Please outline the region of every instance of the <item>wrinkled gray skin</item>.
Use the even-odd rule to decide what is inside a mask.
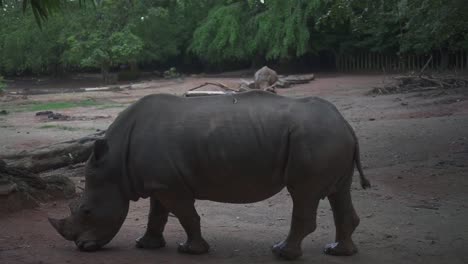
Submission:
[[[371,186],[361,171],[358,142],[351,127],[332,104],[319,98],[292,99],[260,91],[251,91],[234,95],[185,98],[162,94],[146,96],[121,113],[108,130],[104,140],[96,141],[93,152],[86,166],[86,184],[83,196],[72,208],[72,216],[61,220],[50,219],[52,224],[64,238],[74,241],[80,250],[91,251],[101,248],[116,235],[127,214],[130,200],[151,197],[151,204],[147,232],[136,241],[139,248],[159,248],[165,246],[163,231],[170,211],[176,216],[187,233],[187,241],[179,245],[179,252],[194,254],[206,253],[209,249],[208,243],[201,237],[200,218],[194,207],[195,199],[203,199],[228,203],[251,203],[267,199],[286,187],[293,198],[293,210],[290,233],[285,240],[273,246],[274,255],[287,259],[295,259],[302,255],[301,248],[302,239],[316,229],[316,212],[320,199],[327,197],[333,210],[336,229],[336,241],[326,246],[325,253],[333,255],[351,255],[358,252],[350,236],[360,222],[351,202],[350,187],[355,164],[361,174],[361,185],[365,188]]]
[[[255,88],[258,89],[275,93],[275,90],[273,86],[278,80],[278,76],[276,72],[266,66],[264,66],[256,72],[254,76]]]

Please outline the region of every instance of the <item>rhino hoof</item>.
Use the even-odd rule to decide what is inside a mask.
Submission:
[[[356,247],[352,241],[348,242],[337,242],[325,245],[324,253],[328,255],[339,256],[350,256],[356,254],[358,251]]]
[[[273,254],[279,258],[285,259],[288,260],[294,260],[302,256],[302,252],[300,248],[296,248],[288,247],[287,243],[284,241],[273,246],[272,249]]]
[[[95,241],[75,241],[76,246],[77,246],[80,251],[89,252],[93,252],[98,250],[102,247]]]
[[[198,242],[192,241],[178,244],[178,252],[186,254],[190,254],[197,255],[204,254],[209,252],[209,244],[203,239]]]
[[[145,234],[145,235],[137,239],[136,240],[136,246],[137,248],[148,249],[156,249],[160,248],[165,247],[166,243],[163,236],[162,235],[158,236],[152,236]]]

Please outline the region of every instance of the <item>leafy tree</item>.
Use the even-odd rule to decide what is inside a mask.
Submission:
[[[173,62],[190,62],[192,58],[201,60],[207,65],[223,66],[227,64],[249,63],[262,64],[266,61],[298,60],[303,56],[325,52],[337,55],[362,51],[369,51],[393,54],[415,53],[420,54],[438,51],[446,58],[449,51],[468,50],[468,7],[465,0],[301,0],[294,1],[274,0],[160,0],[81,0],[77,1],[61,0],[0,0],[0,57],[0,72],[9,74],[29,72],[36,73],[51,73],[77,69],[100,68],[104,76],[115,66],[126,62],[134,67],[139,64],[163,64]],[[94,5],[94,8],[80,8],[81,4]]]
[[[59,15],[53,18],[55,19],[44,26],[42,30],[37,27],[30,12],[23,15],[16,6],[5,4],[4,8],[0,11],[0,22],[2,26],[0,30],[0,70],[10,74],[15,73],[19,74],[28,71],[34,73],[38,73],[49,72],[57,74],[62,70],[61,58],[65,48],[64,40],[61,34],[62,30],[62,26],[65,20],[63,16]]]
[[[237,2],[227,5],[219,5],[213,8],[207,17],[195,31],[191,46],[188,48],[204,60],[214,63],[219,63],[223,61],[232,61],[244,59],[252,53],[248,48],[248,40],[251,36],[248,26],[244,26],[247,22],[248,17],[245,15],[248,7],[245,2]]]
[[[88,10],[79,10],[78,18],[74,20],[73,29],[73,33],[67,39],[67,43],[69,47],[64,56],[67,62],[78,65],[82,67],[100,67],[104,82],[109,82],[109,71],[111,67],[124,63],[131,63],[135,61],[137,56],[142,52],[143,46],[142,40],[131,32],[130,28],[133,14],[131,5],[125,2],[117,1],[107,1],[98,6],[91,12]]]
[[[180,29],[176,23],[172,18],[170,12],[167,8],[159,7],[151,7],[144,16],[141,16],[140,21],[135,22],[131,30],[135,36],[141,39],[143,47],[142,47],[139,59],[140,62],[164,62],[170,57],[178,55],[181,51],[181,47],[179,46],[180,36]]]

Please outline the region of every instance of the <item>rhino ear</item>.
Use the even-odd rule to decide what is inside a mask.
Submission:
[[[94,144],[94,149],[93,153],[94,161],[99,161],[105,156],[109,149],[107,142],[105,139],[98,139],[100,140],[96,140]]]

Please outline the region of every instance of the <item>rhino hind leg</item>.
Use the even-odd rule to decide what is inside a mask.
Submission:
[[[351,237],[354,231],[359,224],[360,220],[356,213],[352,203],[349,185],[348,188],[343,188],[337,192],[328,196],[328,197],[333,213],[336,230],[335,242],[325,246],[324,252],[329,255],[340,256],[349,256],[354,254],[358,251]]]
[[[301,245],[304,238],[316,229],[316,217],[317,209],[320,199],[315,197],[310,197],[310,192],[306,191],[302,192],[297,192],[289,190],[289,191],[293,200],[293,210],[289,234],[285,240],[274,245],[272,248],[273,253],[278,257],[288,260],[294,260],[302,256],[302,252]]]
[[[157,198],[151,196],[150,201],[150,210],[148,220],[147,229],[144,235],[136,240],[136,247],[140,248],[151,249],[155,249],[165,247],[166,243],[163,236],[163,232],[168,219],[169,212],[160,202]]]
[[[209,245],[203,238],[201,234],[200,218],[194,206],[195,200],[193,199],[177,200],[179,199],[163,199],[162,202],[170,212],[174,213],[177,218],[187,234],[187,238],[186,242],[179,244],[178,249],[179,253],[192,254],[197,255],[207,253],[209,250]]]

